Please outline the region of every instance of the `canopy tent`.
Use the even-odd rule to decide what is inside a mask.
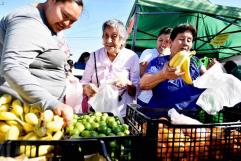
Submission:
[[[198,55],[203,56],[215,57],[221,59],[227,58],[241,53],[241,10],[240,8],[217,5],[213,4],[207,0],[136,0],[130,14],[127,22],[128,30],[130,33],[127,43],[127,47],[132,48],[133,50],[149,48],[156,48],[156,39],[160,29],[164,27],[174,27],[179,24],[184,23],[189,23],[196,27],[198,32],[197,34],[197,38],[194,43],[193,48],[197,53]]]

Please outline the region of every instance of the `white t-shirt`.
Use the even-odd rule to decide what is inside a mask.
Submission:
[[[145,49],[142,53],[140,57],[139,62],[140,63],[147,61],[149,63],[152,59],[156,58],[159,54],[158,50],[155,48],[153,49]]]
[[[147,49],[143,51],[140,57],[139,62],[140,63],[145,62],[149,63],[152,60],[160,55],[160,56],[169,55],[170,53],[170,52],[169,48],[166,48],[165,51],[164,50],[162,54],[159,54],[158,50],[155,48],[153,49]],[[142,90],[139,95],[138,98],[139,99],[144,102],[147,103],[149,102],[152,96],[153,95],[152,90]]]
[[[139,63],[141,63],[146,61],[148,63],[153,59],[159,56],[169,55],[170,53],[170,49],[168,48],[164,49],[163,53],[161,54],[160,55],[158,51],[155,47],[154,49],[147,49],[142,52],[141,57],[140,55]]]

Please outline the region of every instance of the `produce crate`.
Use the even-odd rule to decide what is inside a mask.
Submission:
[[[42,141],[38,140],[28,141],[23,141],[19,140],[13,141],[7,141],[1,144],[0,145],[0,156],[11,157],[15,157],[21,155],[20,151],[26,153],[26,150],[29,158],[33,158],[42,156],[40,150],[45,146],[51,146],[52,151],[45,156],[47,161],[73,161],[77,160],[80,161],[84,161],[84,159],[87,155],[91,155],[97,153],[101,154],[107,161],[115,160],[116,161],[130,161],[134,160],[138,161],[143,159],[139,150],[138,151],[138,147],[141,147],[141,142],[140,137],[128,136],[124,137],[116,137],[94,138],[95,139],[88,138],[67,140],[51,141]],[[113,142],[114,141],[115,145],[113,148]]]
[[[146,154],[151,161],[159,160],[170,161],[168,160],[179,161],[211,161],[216,160],[229,161],[233,161],[240,160],[241,156],[241,122],[208,123],[206,123],[199,125],[189,125],[183,124],[175,125],[171,124],[169,120],[161,118],[159,119],[153,119],[146,116],[146,115],[139,111],[141,107],[136,104],[130,104],[127,108],[127,115],[126,119],[132,130],[133,131],[139,131],[145,138],[144,144],[147,144],[142,146],[146,148]],[[241,118],[241,113],[238,111],[239,107],[233,110],[229,109],[227,110],[225,109],[221,112],[223,113],[224,121],[229,120],[232,116],[234,110],[236,121]]]
[[[0,156],[13,157],[18,156],[23,153],[27,155],[30,158],[37,157],[41,156],[41,152],[43,147],[50,146],[52,151],[46,155],[47,160],[51,161],[54,160],[68,161],[71,160],[84,160],[85,157],[98,153],[102,155],[106,160],[121,161],[144,161],[143,157],[142,146],[143,137],[139,131],[130,131],[130,134],[125,136],[116,136],[94,137],[90,137],[70,138],[69,136],[65,136],[63,140],[53,141],[44,141],[40,140],[26,141],[22,140],[10,141],[6,141],[0,145]],[[110,116],[113,116],[112,112],[107,114]],[[85,113],[80,115],[86,115]]]

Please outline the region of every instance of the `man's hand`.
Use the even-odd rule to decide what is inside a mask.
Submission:
[[[64,119],[65,123],[65,126],[72,120],[73,116],[73,108],[68,105],[62,103],[60,104],[53,109],[54,113],[60,116]]]

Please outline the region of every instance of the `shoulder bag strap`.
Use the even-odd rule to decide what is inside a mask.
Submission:
[[[96,56],[95,51],[94,53],[94,61],[95,65],[96,77],[97,83],[97,87],[99,87],[99,82],[97,73],[97,69]]]

